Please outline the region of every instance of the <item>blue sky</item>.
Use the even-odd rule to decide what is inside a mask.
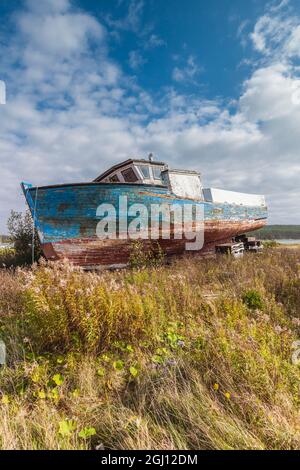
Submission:
[[[297,1],[227,0],[97,0],[0,0],[0,80],[5,81],[7,90],[7,104],[0,106],[0,232],[5,230],[6,219],[11,208],[21,210],[25,207],[18,183],[24,179],[38,185],[90,180],[112,164],[131,156],[145,156],[151,151],[174,167],[197,169],[202,172],[205,185],[241,191],[266,194],[270,208],[270,223],[300,223],[299,153],[300,145],[300,5]]]
[[[241,62],[245,55],[253,55],[250,45],[238,39],[253,28],[257,19],[264,11],[269,2],[260,0],[245,2],[238,0],[188,1],[188,9],[184,0],[148,0],[144,2],[132,2],[138,12],[136,25],[118,28],[116,23],[127,20],[130,1],[124,0],[73,0],[73,5],[92,15],[108,28],[110,50],[110,54],[123,68],[129,74],[136,73],[137,79],[140,85],[153,93],[160,91],[164,87],[172,85],[172,73],[175,67],[186,67],[189,57],[193,57],[198,71],[194,81],[177,83],[177,87],[184,93],[194,93],[213,99],[217,96],[230,97],[238,97],[241,91],[241,86],[249,71],[249,67]],[[0,15],[10,23],[11,16],[25,6],[22,0],[0,0]],[[129,58],[133,51],[141,58],[141,65],[133,70]],[[153,45],[147,46],[149,39],[154,39]],[[140,10],[137,5],[144,5]]]

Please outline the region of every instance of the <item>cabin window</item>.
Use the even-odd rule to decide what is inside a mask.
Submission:
[[[144,165],[142,165],[138,166],[139,169],[143,177],[143,178],[148,179],[150,179],[150,171],[149,167]]]
[[[121,182],[120,181],[120,179],[119,178],[116,174],[114,175],[110,177],[109,176],[109,181],[113,183]]]
[[[129,182],[134,182],[138,181],[138,179],[133,169],[132,168],[128,168],[128,169],[122,171],[122,174],[124,178],[125,182],[131,183]]]
[[[154,179],[159,180],[161,180],[161,168],[159,167],[154,167],[152,168],[153,172]]]

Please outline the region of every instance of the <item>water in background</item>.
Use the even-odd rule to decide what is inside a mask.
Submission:
[[[274,240],[280,244],[287,245],[300,245],[300,240],[298,239],[283,239],[279,240]]]

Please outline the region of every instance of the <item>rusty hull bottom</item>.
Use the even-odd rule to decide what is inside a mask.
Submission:
[[[102,240],[96,238],[67,240],[42,245],[45,256],[49,260],[60,260],[67,259],[75,265],[87,268],[98,268],[123,267],[128,264],[133,242],[132,240]],[[221,243],[229,241],[231,238],[244,233],[254,231],[266,225],[266,220],[259,220],[255,221],[226,221],[213,221],[205,222],[205,238],[203,250],[197,251],[189,251],[196,254],[206,255],[210,252],[214,251],[215,245]],[[178,255],[182,255],[186,250],[186,240],[164,240],[160,239],[158,242],[164,252],[167,256]],[[142,240],[145,249],[157,246],[157,241],[146,240]]]

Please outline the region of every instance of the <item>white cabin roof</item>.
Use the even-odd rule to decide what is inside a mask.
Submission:
[[[249,206],[266,206],[265,196],[261,195],[250,194],[231,191],[213,188],[203,188],[203,193],[205,201],[209,202],[220,203],[224,203],[240,205]]]

